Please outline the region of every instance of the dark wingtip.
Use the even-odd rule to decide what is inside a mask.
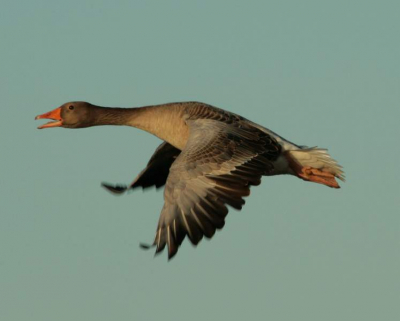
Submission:
[[[172,260],[175,256],[177,254],[177,250],[176,250],[172,252],[169,252],[168,255],[168,261]]]
[[[146,251],[156,246],[156,244],[139,243],[139,247],[143,250],[147,250]],[[175,250],[169,252],[168,255],[168,261],[169,261],[174,258],[177,252],[177,249],[173,249]],[[156,256],[160,255],[164,248],[164,247],[160,248],[157,248],[154,254],[154,256]]]
[[[151,245],[146,243],[139,243],[140,248],[144,250],[148,250],[155,245]]]
[[[122,194],[127,190],[127,186],[125,185],[116,185],[114,186],[104,182],[100,185],[110,192],[114,194]]]

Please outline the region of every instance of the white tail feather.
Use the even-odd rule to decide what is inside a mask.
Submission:
[[[316,147],[309,148],[305,147],[301,148],[303,149],[293,150],[290,151],[291,156],[302,166],[307,166],[331,173],[340,180],[345,181],[345,176],[341,166],[328,154],[327,149],[324,149]]]

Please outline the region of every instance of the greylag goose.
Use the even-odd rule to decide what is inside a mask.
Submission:
[[[340,188],[335,178],[344,181],[344,174],[340,165],[323,149],[315,147],[310,148],[292,143],[266,128],[233,113],[199,102],[187,102],[173,103],[137,108],[113,108],[96,106],[86,102],[68,102],[50,112],[38,116],[34,119],[52,119],[53,121],[38,127],[39,129],[56,127],[79,128],[102,125],[121,125],[132,126],[146,131],[160,138],[163,142],[156,150],[145,168],[129,186],[104,184],[102,185],[111,192],[120,194],[130,189],[165,186],[164,195],[164,205],[161,212],[153,244],[158,254],[167,246],[169,259],[173,258],[186,235],[195,246],[204,237],[211,238],[216,230],[223,228],[228,210],[227,205],[240,210],[245,202],[243,198],[250,194],[250,186],[260,184],[262,176],[288,174],[296,176],[306,181],[318,183],[334,188]]]

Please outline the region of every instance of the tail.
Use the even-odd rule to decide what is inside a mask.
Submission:
[[[327,150],[315,147],[310,148],[304,148],[297,150],[288,151],[287,158],[291,168],[298,177],[304,180],[323,184],[335,188],[341,188],[335,179],[336,178],[345,181],[344,173],[341,166],[328,154]]]

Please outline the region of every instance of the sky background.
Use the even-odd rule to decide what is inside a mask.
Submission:
[[[319,320],[400,320],[400,190],[399,186],[400,50],[399,1],[98,1],[0,1],[0,319],[9,321],[82,320]],[[163,202],[163,192],[153,190],[116,197],[101,189],[100,182],[128,183],[142,170],[160,141],[147,133],[129,127],[101,127],[76,130],[58,129],[36,130],[43,121],[34,121],[34,117],[71,100],[85,100],[97,105],[129,107],[196,99],[239,114],[275,131],[296,144],[325,147],[344,167],[348,181],[338,190],[288,177],[267,177],[252,193],[241,212],[231,210],[224,229],[194,249],[186,240],[175,259],[168,262],[165,254],[154,257],[152,251],[142,251],[137,244],[152,241]]]

